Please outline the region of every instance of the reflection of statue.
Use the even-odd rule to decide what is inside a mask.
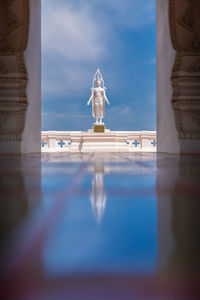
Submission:
[[[106,203],[106,196],[104,188],[104,161],[102,160],[97,160],[96,162],[95,160],[94,171],[94,175],[92,183],[92,189],[91,200],[92,206],[94,213],[96,219],[99,224],[101,220],[103,215]]]
[[[110,104],[107,98],[105,91],[106,87],[105,89],[103,78],[101,73],[99,69],[97,69],[97,71],[95,74],[93,79],[92,94],[87,104],[88,106],[92,101],[92,114],[93,116],[96,120],[96,124],[103,124],[102,121],[103,117],[104,119],[105,111],[105,102],[106,100],[107,104]],[[96,83],[96,87],[94,87],[94,82]],[[102,85],[103,82],[103,87]]]

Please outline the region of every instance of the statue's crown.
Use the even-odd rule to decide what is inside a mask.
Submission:
[[[94,88],[94,82],[101,80],[99,81],[103,82],[103,88],[106,89],[104,85],[104,82],[103,77],[101,73],[99,68],[98,68],[94,76],[93,80],[93,84],[92,88]]]
[[[98,68],[94,76],[94,80],[101,80],[102,82],[103,78],[102,75],[99,69],[100,68]]]

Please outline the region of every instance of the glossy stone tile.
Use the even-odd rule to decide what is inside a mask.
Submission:
[[[1,215],[1,241],[3,269],[1,282],[4,283],[4,299],[108,299],[197,299],[199,292],[198,280],[200,271],[200,226],[199,211],[200,188],[199,184],[200,172],[200,156],[182,156],[147,153],[124,154],[110,153],[87,154],[45,153],[41,155],[0,156]]]

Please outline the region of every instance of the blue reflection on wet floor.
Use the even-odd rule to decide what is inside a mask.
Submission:
[[[200,168],[200,157],[196,155],[183,156],[145,153],[107,154],[88,154],[46,153],[41,155],[29,155],[0,157],[1,215],[1,243],[6,251],[1,256],[3,264],[3,283],[7,299],[25,300],[30,299],[71,299],[113,300],[130,299],[140,300],[181,299],[199,299],[200,242],[199,209],[200,190],[199,186]]]
[[[157,263],[157,212],[155,188],[155,174],[153,166],[145,165],[137,167],[137,164],[127,161],[121,162],[118,157],[114,163],[110,157],[106,159],[102,155],[89,160],[88,166],[80,181],[74,185],[70,197],[66,197],[59,216],[46,237],[43,249],[43,261],[45,272],[47,277],[59,277],[76,274],[101,274],[114,273],[147,274],[155,272]],[[54,170],[52,173],[44,169],[42,181],[42,187],[43,191],[50,190],[53,192],[58,192],[63,189],[69,189],[73,182],[73,176],[80,172],[82,167],[83,163],[74,163],[74,168],[69,169],[69,164],[62,162],[62,172],[66,172],[66,176],[59,174],[59,167],[57,175]],[[48,204],[49,195],[45,200]]]

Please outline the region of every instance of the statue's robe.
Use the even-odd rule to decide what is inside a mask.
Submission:
[[[101,96],[95,97],[95,94],[93,99],[92,102],[92,114],[95,119],[100,118],[104,118],[105,114],[105,101],[103,93],[103,91]]]

